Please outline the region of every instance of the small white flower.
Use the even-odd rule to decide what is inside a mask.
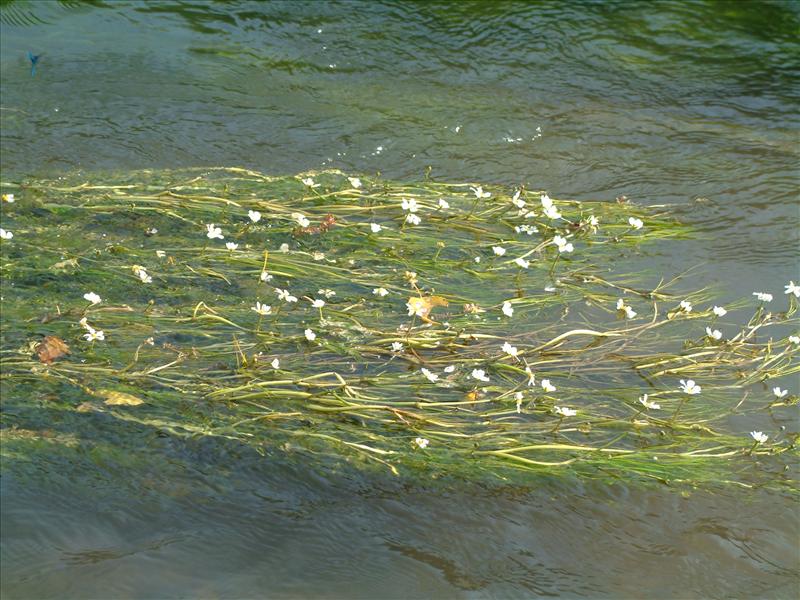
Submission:
[[[800,285],[796,285],[793,281],[790,281],[788,285],[785,286],[785,294],[794,294],[795,297],[800,298]]]
[[[476,256],[474,259],[474,262],[477,264],[481,262],[481,258],[480,256]]]
[[[226,242],[226,248],[230,251],[236,250],[238,248],[238,244],[233,242]]]
[[[96,330],[89,328],[87,333],[82,337],[85,337],[87,341],[96,341],[94,340],[105,341],[104,332],[100,330]]]
[[[792,344],[800,345],[800,336],[793,336],[793,335],[788,337],[789,342],[794,343]]]
[[[526,367],[525,371],[528,376],[528,386],[535,386],[536,382],[535,379],[535,375],[530,368],[531,367]]]
[[[438,205],[440,209],[445,210],[449,209],[450,207],[449,203],[444,199],[439,199],[438,201]]]
[[[310,220],[301,213],[293,212],[291,216],[301,227],[305,228],[310,226]]]
[[[283,290],[279,288],[275,288],[275,292],[277,293],[279,299],[288,302],[288,303],[297,302],[297,298],[290,294],[289,290]]]
[[[267,282],[269,281],[274,277],[266,271],[262,271],[260,275],[260,280],[263,282]]]
[[[321,252],[317,251],[314,251],[312,255],[313,260],[318,261],[324,260],[325,258],[325,254]]]
[[[477,368],[472,371],[471,375],[474,379],[479,380],[485,382],[489,382],[489,377],[485,373],[484,369],[477,369]]]
[[[788,390],[781,390],[781,388],[777,386],[775,387],[774,387],[772,391],[776,398],[782,398],[786,396],[788,394]]]
[[[420,437],[416,437],[418,438],[415,438],[414,442],[419,448],[424,449],[429,445],[429,440],[425,438]]]
[[[381,287],[377,288],[374,288],[372,291],[373,294],[381,297],[385,297],[389,292],[385,288]]]
[[[271,314],[271,306],[261,304],[258,300],[255,305],[251,309],[260,315],[265,316]]]
[[[719,306],[714,306],[712,309],[713,313],[718,317],[722,317],[726,315],[728,311],[724,308]]]
[[[516,233],[525,233],[530,236],[534,233],[538,232],[538,228],[535,226],[525,225],[521,225],[514,228]]]
[[[594,229],[598,227],[599,225],[599,221],[597,217],[593,215],[589,217],[589,225]]]
[[[634,318],[637,314],[631,307],[625,304],[623,298],[618,299],[616,307],[617,309],[625,312],[626,318],[630,319]]]
[[[474,187],[470,186],[470,190],[472,190],[475,195],[477,199],[487,198],[491,196],[491,193],[483,191],[482,186],[480,186]]]
[[[408,212],[413,213],[417,212],[419,206],[416,201],[417,200],[413,199],[402,199],[401,204],[402,209]]]
[[[546,209],[551,207],[554,205],[552,200],[547,193],[543,193],[540,197],[540,201],[543,208]]]
[[[302,178],[301,180],[303,184],[311,188],[314,188],[319,187],[320,184],[315,183],[314,179],[312,177]]]
[[[556,219],[560,219],[562,216],[555,206],[549,206],[544,209],[544,214],[549,218],[554,220]]]
[[[511,201],[513,205],[520,209],[524,209],[526,205],[525,200],[521,198],[521,190],[517,190],[513,196]]]
[[[13,238],[13,233],[4,229],[0,228],[0,239],[2,239],[9,240]]]
[[[554,292],[556,291],[556,287],[552,286],[547,286],[544,288],[544,291],[549,292]]]
[[[406,302],[406,307],[408,310],[408,316],[417,316],[422,317],[427,316],[427,309],[424,303],[420,302],[410,303],[412,302]]]
[[[151,236],[155,235],[158,233],[158,229],[156,228],[147,228],[145,232],[146,235]]]
[[[567,240],[560,235],[556,235],[553,239],[553,243],[557,246],[560,253],[568,252],[568,253],[573,251],[574,247],[572,243],[567,242]]]
[[[719,340],[722,338],[722,334],[720,330],[713,330],[709,327],[706,327],[705,329],[708,337],[712,338],[715,340]]]
[[[753,295],[757,297],[757,299],[763,302],[771,302],[773,299],[773,295],[769,293],[761,292],[754,292]]]
[[[521,408],[524,397],[523,392],[519,391],[514,394],[516,405],[516,411],[517,413],[521,413]]]
[[[83,317],[79,322],[80,325],[84,328],[88,330],[92,330],[93,329],[92,327],[88,325],[87,317]]]
[[[249,210],[248,212],[248,216],[250,220],[254,223],[256,223],[260,220],[262,216],[260,212],[259,211]]]
[[[511,302],[507,301],[505,301],[502,306],[502,313],[508,317],[512,317],[513,315],[514,310],[511,304]]]
[[[417,215],[413,213],[409,213],[405,218],[405,222],[414,225],[419,225],[421,222],[421,218]]]
[[[641,229],[643,226],[643,221],[640,219],[633,217],[628,218],[628,223],[635,229]]]
[[[83,298],[90,302],[90,303],[94,305],[98,304],[102,301],[99,295],[93,292],[90,292],[83,295]]]
[[[455,365],[449,365],[443,369],[444,372],[450,374],[448,373],[452,373],[455,371],[456,367]]]
[[[222,235],[221,228],[217,227],[212,223],[206,225],[207,229],[207,237],[210,239],[224,239],[224,236]]]
[[[578,413],[576,410],[565,407],[553,406],[556,413],[564,417],[574,416]]]
[[[359,177],[349,177],[347,178],[350,184],[353,188],[358,189],[362,187],[362,183]]]
[[[15,196],[12,192],[11,194],[3,194],[2,196],[2,200],[9,203],[14,203],[15,201]]]
[[[311,303],[313,308],[321,308],[325,306],[325,301],[321,299],[314,299]]]
[[[542,379],[540,383],[540,384],[544,391],[550,393],[554,392],[557,388],[551,384],[550,380],[548,379]]]
[[[314,341],[317,337],[315,333],[310,329],[305,329],[304,334],[307,340],[310,341]]]
[[[684,300],[680,302],[679,307],[682,312],[688,313],[692,312],[693,307],[692,306],[691,302],[687,301],[688,300]]]
[[[695,381],[690,379],[686,380],[680,379],[680,391],[681,391],[689,395],[696,395],[701,393],[701,387],[695,383]]]
[[[659,404],[648,400],[648,394],[644,394],[644,395],[639,397],[639,402],[645,407],[649,409],[657,410],[661,408]]]
[[[492,249],[495,255],[500,256],[502,256],[506,254],[506,249],[500,246],[492,246]]]
[[[378,233],[382,230],[382,226],[380,224],[374,223],[370,223],[370,228],[373,234],[374,233]]]
[[[402,343],[398,341],[394,341],[396,342],[392,342],[391,347],[392,351],[396,353],[403,351],[404,347]]]
[[[439,379],[438,375],[425,368],[422,368],[421,371],[424,376],[431,382],[435,382]]]
[[[138,265],[133,265],[132,269],[135,275],[137,275],[142,283],[152,283],[152,277],[146,272],[145,268]]]
[[[322,289],[318,290],[317,294],[323,296],[328,299],[336,295],[336,292],[330,289],[325,288],[327,289]]]
[[[156,254],[158,258],[163,258],[166,256],[166,252],[162,250],[156,250]]]
[[[521,257],[517,257],[514,261],[518,266],[525,269],[529,268],[530,262]]]
[[[507,340],[502,347],[503,352],[511,356],[516,358],[518,355],[518,351],[517,347],[511,345]]]
[[[288,253],[289,251],[289,245],[288,243],[284,243],[279,247],[279,251],[282,253]]]
[[[751,430],[750,435],[757,443],[765,443],[769,436],[760,431],[752,431]]]

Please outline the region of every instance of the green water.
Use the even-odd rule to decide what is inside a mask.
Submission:
[[[719,304],[729,304],[764,289],[785,302],[782,285],[798,276],[797,113],[800,12],[793,3],[532,4],[282,3],[5,3],[0,14],[0,146],[4,181],[82,171],[241,165],[276,174],[331,167],[399,179],[435,178],[547,189],[556,197],[610,199],[622,193],[644,204],[680,203],[679,216],[701,235],[646,253],[645,266],[668,276],[698,264],[693,288],[712,284]],[[620,480],[612,484],[566,475],[512,486],[414,481],[257,452],[234,441],[174,438],[98,415],[92,417],[93,443],[75,443],[76,451],[4,466],[2,481],[2,590],[5,597],[522,597],[560,595],[571,597],[796,597],[799,561],[797,500],[781,492],[733,487],[676,489]],[[797,431],[796,412],[767,426]],[[32,78],[26,53],[44,54]],[[795,378],[779,383],[797,393]]]

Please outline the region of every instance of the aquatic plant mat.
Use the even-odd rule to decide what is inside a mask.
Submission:
[[[4,182],[2,214],[2,382],[4,459],[21,462],[34,446],[79,443],[71,431],[84,421],[153,427],[163,436],[229,438],[268,454],[287,452],[319,464],[346,463],[403,475],[449,475],[525,483],[537,472],[597,478],[796,488],[797,390],[773,392],[773,380],[798,373],[796,299],[779,291],[771,303],[750,297],[715,314],[713,293],[680,270],[661,275],[636,268],[648,251],[665,254],[692,234],[666,207],[640,207],[624,199],[592,202],[542,198],[541,191],[434,182],[402,183],[332,171],[274,178],[239,168],[67,176],[53,181]]]

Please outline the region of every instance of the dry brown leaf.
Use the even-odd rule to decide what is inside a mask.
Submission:
[[[412,314],[415,314],[427,321],[430,313],[436,306],[448,306],[448,301],[444,298],[440,296],[430,296],[428,297],[410,297],[408,301],[408,306]]]
[[[46,364],[51,364],[54,360],[70,353],[69,348],[65,342],[56,336],[46,336],[36,347],[36,352],[40,361]]]
[[[98,390],[97,395],[104,398],[105,404],[115,406],[136,406],[145,403],[142,399],[127,393],[111,390]]]

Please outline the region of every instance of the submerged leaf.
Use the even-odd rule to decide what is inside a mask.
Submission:
[[[143,400],[133,395],[123,392],[111,390],[98,390],[97,395],[98,395],[104,398],[105,404],[116,406],[135,406],[143,404]]]
[[[51,363],[56,359],[70,353],[69,348],[65,342],[56,336],[46,336],[36,347],[36,352],[41,363],[49,364]]]

